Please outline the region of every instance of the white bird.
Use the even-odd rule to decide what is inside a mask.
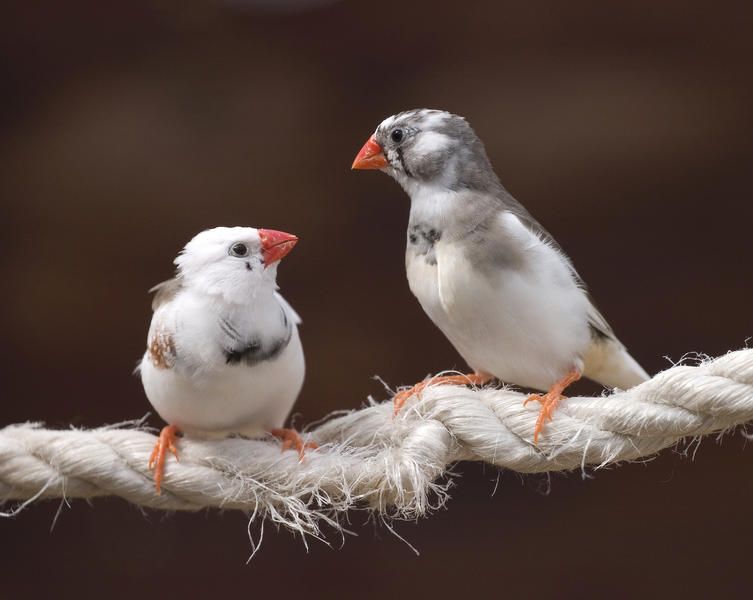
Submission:
[[[503,187],[491,166],[483,144],[465,119],[441,110],[417,109],[385,118],[359,152],[351,168],[383,170],[395,179],[410,196],[411,206],[407,240],[406,264],[409,286],[425,311],[475,372],[469,375],[434,378],[430,383],[485,383],[492,378],[546,392],[543,396],[535,393],[527,399],[543,403],[534,433],[534,442],[562,396],[564,389],[582,374],[608,387],[630,388],[649,377],[625,349],[589,297],[584,284],[565,253],[547,231]],[[429,380],[395,396],[395,411],[413,394],[419,395]]]
[[[149,462],[159,494],[168,449],[177,457],[175,438],[177,431],[200,438],[219,438],[234,434],[256,437],[269,432],[283,440],[283,449],[296,446],[302,458],[305,448],[315,446],[303,442],[295,430],[281,428],[301,389],[305,372],[304,357],[298,329],[301,319],[277,291],[276,277],[279,261],[289,253],[297,242],[297,236],[275,230],[240,227],[218,227],[201,232],[190,241],[175,260],[177,276],[154,287],[153,315],[147,341],[147,348],[139,367],[144,390],[153,407],[168,424],[162,431]]]

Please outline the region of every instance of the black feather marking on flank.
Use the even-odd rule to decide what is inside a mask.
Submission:
[[[292,337],[293,329],[289,322],[284,310],[281,309],[284,325],[285,323],[285,332],[281,337],[264,342],[260,339],[256,338],[237,346],[225,349],[224,354],[227,364],[233,365],[242,363],[247,366],[252,366],[265,361],[273,360],[279,356],[289,343]],[[238,337],[234,341],[240,341]]]
[[[242,363],[248,366],[253,366],[262,362],[273,360],[278,357],[287,346],[291,336],[289,330],[288,335],[272,341],[266,345],[257,340],[253,340],[243,347],[225,350],[226,364],[238,364]]]
[[[396,151],[397,151],[397,155],[403,170],[408,177],[413,177],[412,173],[410,171],[406,166],[403,152],[402,148],[398,147]]]
[[[260,340],[253,340],[245,345],[244,347],[227,350],[225,352],[226,364],[239,364],[242,360],[245,362],[250,358],[258,355],[262,347]]]

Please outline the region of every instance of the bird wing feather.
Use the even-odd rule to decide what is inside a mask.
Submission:
[[[297,325],[302,324],[302,319],[298,314],[287,301],[279,292],[275,292],[275,296],[279,303],[283,308],[292,318],[293,323]]]
[[[180,278],[175,277],[158,284],[149,289],[149,293],[155,293],[151,306],[153,311],[156,311],[159,307],[173,299],[183,287],[183,283]]]
[[[532,233],[559,253],[568,266],[574,279],[584,292],[589,302],[588,318],[590,327],[596,338],[607,339],[621,345],[609,323],[596,306],[594,301],[584,281],[578,273],[569,257],[551,234],[526,210],[524,206],[505,190],[499,198],[504,208],[516,216]]]

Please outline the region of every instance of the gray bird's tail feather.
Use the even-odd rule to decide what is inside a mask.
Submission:
[[[610,340],[605,342],[594,342],[589,349],[584,358],[585,367],[584,372],[585,376],[609,388],[619,388],[625,390],[633,387],[649,379],[649,375],[627,351],[623,345],[617,341]]]

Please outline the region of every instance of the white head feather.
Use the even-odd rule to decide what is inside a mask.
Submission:
[[[276,276],[278,262],[268,266],[264,264],[260,237],[257,229],[249,227],[217,227],[201,232],[189,241],[174,262],[178,268],[178,276],[186,287],[211,295],[217,296],[228,302],[241,303],[250,301],[259,294],[271,294],[277,289]]]

